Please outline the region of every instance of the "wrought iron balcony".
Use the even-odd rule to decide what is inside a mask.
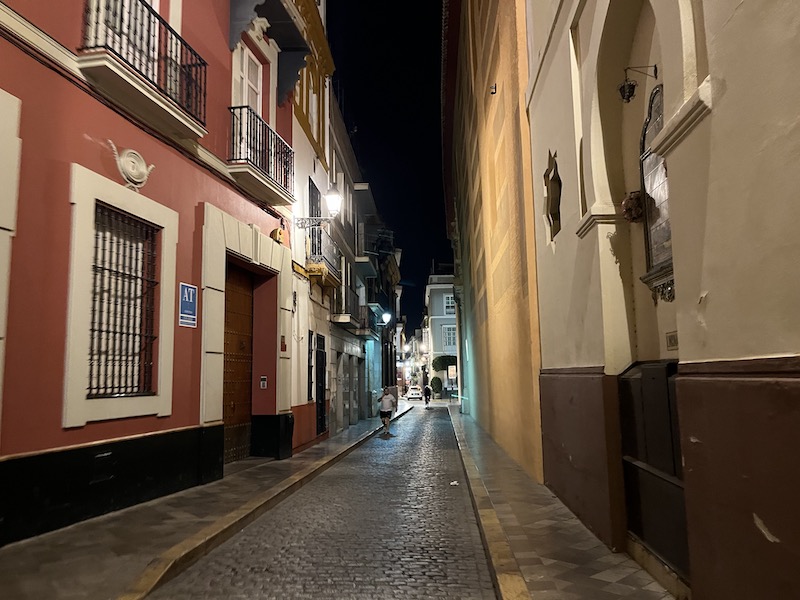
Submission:
[[[359,327],[356,333],[358,336],[380,338],[380,332],[377,317],[374,311],[368,306],[359,306]]]
[[[247,164],[276,185],[293,200],[294,166],[294,151],[249,105],[229,108],[232,116],[231,133],[231,145],[229,162],[233,165]],[[278,196],[272,203],[284,204]],[[233,174],[237,175],[238,171],[232,169]]]
[[[338,285],[341,281],[341,266],[342,253],[327,231],[318,225],[307,229],[310,244],[307,262],[307,269],[310,275],[322,277],[322,283],[329,286]]]
[[[114,71],[114,67],[97,61],[97,51],[104,51],[111,54],[143,78],[202,125],[205,125],[207,64],[154,9],[142,0],[87,0],[85,12],[84,44],[81,49],[82,56],[79,66],[94,73],[99,70]],[[107,87],[120,94],[125,94],[125,88],[112,80],[106,72],[96,78]],[[137,85],[136,81],[125,80],[131,88]],[[115,77],[126,79],[117,72]]]

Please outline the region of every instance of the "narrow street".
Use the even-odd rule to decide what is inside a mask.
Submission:
[[[392,423],[391,435],[377,435],[248,527],[150,596],[154,598],[177,600],[294,598],[299,599],[451,598],[470,599],[495,598],[487,564],[447,408],[417,409]]]

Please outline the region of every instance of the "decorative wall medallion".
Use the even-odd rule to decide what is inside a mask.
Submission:
[[[148,177],[155,167],[154,165],[147,165],[143,157],[137,151],[130,149],[124,149],[118,152],[117,148],[111,140],[108,140],[114,154],[120,174],[126,182],[126,187],[138,192],[147,182]]]
[[[642,221],[644,210],[640,190],[636,190],[630,193],[622,200],[622,211],[623,217],[626,221],[634,223]]]
[[[562,182],[558,172],[557,159],[557,153],[552,153],[548,150],[548,167],[544,174],[544,182],[546,194],[546,217],[551,229],[551,242],[561,229],[560,216],[560,205]]]

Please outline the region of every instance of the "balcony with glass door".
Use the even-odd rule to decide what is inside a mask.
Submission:
[[[169,137],[197,139],[205,135],[206,105],[206,83],[207,63],[145,0],[87,0],[85,11],[84,36],[83,43],[78,52],[78,67],[90,83],[103,94]]]
[[[270,127],[255,110],[248,106],[238,106],[229,108],[231,115],[231,139],[230,156],[228,160],[229,172],[240,184],[260,199],[271,205],[289,205],[294,203],[294,152],[287,142]]]

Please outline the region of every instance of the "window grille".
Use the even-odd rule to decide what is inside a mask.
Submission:
[[[95,239],[93,269],[93,285],[89,358],[89,379],[88,398],[151,395],[156,393],[153,375],[155,330],[157,235],[161,228],[97,201],[95,212]]]

